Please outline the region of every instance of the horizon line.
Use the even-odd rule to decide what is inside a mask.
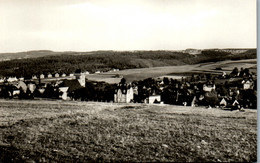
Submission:
[[[84,52],[90,52],[107,51],[124,52],[125,52],[129,51],[127,52],[144,51],[177,51],[194,50],[212,50],[216,49],[225,50],[242,50],[257,49],[257,47],[252,47],[248,48],[189,48],[178,50],[174,49],[176,50],[171,49],[173,50],[167,49],[168,50],[164,49],[160,49],[154,50],[156,49],[150,50],[152,49],[148,50],[150,49],[143,50],[145,49],[141,50],[114,50],[110,49],[109,51],[109,49],[101,50],[87,50],[83,51],[71,50],[64,51],[54,50],[41,49],[37,50],[18,51],[10,52],[11,51],[7,52],[0,52],[0,54],[7,53],[18,53],[35,52],[45,51],[54,52],[79,52],[77,53]]]

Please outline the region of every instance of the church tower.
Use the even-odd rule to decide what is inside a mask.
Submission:
[[[79,82],[82,87],[85,87],[85,74],[80,71],[82,70],[78,69],[75,71],[75,76],[76,78]]]

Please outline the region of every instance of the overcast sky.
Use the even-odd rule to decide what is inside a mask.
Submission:
[[[74,51],[111,50],[178,50],[190,48],[256,48],[256,0],[126,0],[128,1],[120,0],[0,0],[0,52],[13,52],[33,50]]]

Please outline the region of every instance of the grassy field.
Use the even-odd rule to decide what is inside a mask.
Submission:
[[[247,110],[244,112],[215,109],[211,109],[164,105],[124,104],[75,102],[51,101],[11,101],[0,100],[0,162],[75,162],[98,161],[142,161],[203,162],[207,161],[222,162],[252,162],[256,161],[257,155],[257,110]]]
[[[257,59],[243,59],[245,60],[228,61],[212,62],[200,64],[187,65],[175,66],[153,67],[147,68],[132,69],[128,69],[117,72],[109,72],[98,74],[91,74],[86,76],[89,80],[104,81],[110,83],[118,83],[121,79],[113,77],[117,74],[121,75],[128,81],[126,82],[131,82],[134,80],[142,80],[150,77],[154,78],[155,77],[159,77],[167,75],[173,75],[173,76],[187,73],[191,74],[192,73],[200,74],[202,73],[206,73],[221,74],[224,70],[224,72],[229,73],[236,67],[240,70],[241,67],[246,68],[251,68],[249,72],[256,72]],[[216,70],[217,66],[222,68],[222,70]]]

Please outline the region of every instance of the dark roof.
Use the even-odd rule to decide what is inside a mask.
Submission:
[[[82,87],[78,81],[79,80],[74,79],[76,80],[65,80],[58,86],[63,87],[69,87],[68,92],[72,92],[78,89],[82,88]]]
[[[82,72],[81,69],[78,69],[74,72],[77,73],[81,73]]]
[[[36,82],[31,80],[27,81],[24,81],[25,84],[36,84]]]

